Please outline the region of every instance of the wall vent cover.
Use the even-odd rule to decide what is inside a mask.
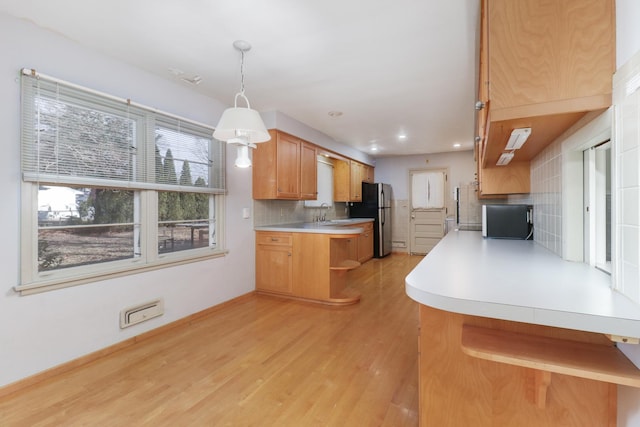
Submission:
[[[142,322],[161,315],[164,313],[164,304],[163,299],[159,299],[125,309],[120,312],[120,329],[125,328]]]

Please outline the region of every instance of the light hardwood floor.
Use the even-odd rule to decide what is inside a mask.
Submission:
[[[349,274],[349,283],[363,294],[361,303],[345,307],[330,307],[255,295],[227,306],[191,324],[172,329],[88,364],[0,399],[0,426],[335,426],[418,426],[418,367],[417,362],[418,306],[404,293],[404,278],[422,257],[394,254],[383,259],[374,259]]]

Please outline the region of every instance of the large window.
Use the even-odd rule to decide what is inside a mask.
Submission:
[[[25,70],[22,77],[22,246],[21,250],[22,276],[18,290],[26,293],[73,285],[101,278],[224,254],[221,238],[223,197],[225,193],[224,144],[212,138],[212,128],[44,76]]]

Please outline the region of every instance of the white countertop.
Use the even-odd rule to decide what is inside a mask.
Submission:
[[[564,261],[554,253],[531,241],[495,239],[484,239],[478,231],[452,231],[426,256],[406,278],[406,293],[417,302],[439,309],[463,314],[609,334],[635,338],[640,337],[640,306],[610,287],[610,275],[582,263]]]
[[[327,234],[360,234],[365,230],[361,227],[357,227],[357,225],[374,221],[374,219],[364,218],[349,218],[323,222],[279,224],[264,226],[256,226],[255,231],[295,232]]]

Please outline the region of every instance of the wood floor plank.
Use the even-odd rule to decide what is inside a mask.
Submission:
[[[382,259],[375,259],[346,274],[349,285],[362,294],[361,303],[346,307],[330,307],[272,297],[256,295],[140,342],[0,399],[0,426],[52,426],[137,425],[174,426],[178,425],[237,426],[417,426],[418,396],[417,342],[418,326],[418,306],[404,292],[404,278],[422,257],[393,254]]]

